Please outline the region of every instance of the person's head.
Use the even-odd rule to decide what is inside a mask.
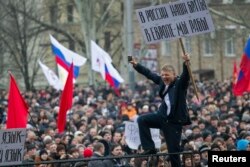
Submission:
[[[202,133],[203,141],[209,143],[213,142],[212,141],[212,134],[208,131],[206,131]]]
[[[57,134],[56,134],[54,138],[55,143],[58,144],[60,143],[62,136],[63,135]]]
[[[31,142],[35,141],[37,138],[37,136],[34,131],[29,130],[28,132],[27,130],[27,136],[26,141]]]
[[[104,131],[102,135],[104,140],[107,141],[111,141],[112,137],[111,132],[109,131]]]
[[[142,108],[142,113],[146,113],[149,112],[149,106],[148,105],[144,105]]]
[[[200,129],[198,125],[196,125],[192,127],[192,133],[195,135],[200,134]]]
[[[46,139],[45,141],[44,139],[44,144],[47,150],[48,149],[49,149],[51,144],[54,142],[50,139]]]
[[[39,153],[40,157],[42,161],[47,161],[48,159],[48,152],[45,150],[41,150]]]
[[[217,127],[218,123],[218,117],[216,116],[212,116],[210,122],[212,126]]]
[[[28,144],[27,147],[27,154],[30,155],[34,155],[36,153],[37,149],[35,145],[33,144]]]
[[[220,146],[216,143],[213,143],[211,146],[211,151],[222,151]]]
[[[111,152],[113,156],[122,156],[123,153],[121,145],[117,144],[113,144],[111,147]]]
[[[81,143],[84,137],[84,134],[80,131],[76,131],[74,134],[74,139],[76,139],[77,143]]]
[[[66,153],[66,149],[64,145],[63,144],[59,144],[58,146],[57,144],[57,154],[60,156]]]
[[[67,145],[68,143],[69,145],[70,137],[70,136],[66,134],[67,135],[65,135],[62,137],[60,142],[61,142]]]
[[[193,150],[193,158],[194,162],[196,165],[200,164],[201,160],[201,156],[199,152],[200,151],[195,150],[194,152]]]
[[[250,141],[249,141],[245,139],[241,139],[237,142],[236,146],[237,144],[237,150],[240,151],[248,151],[248,149],[250,146]]]
[[[182,161],[184,165],[182,166],[187,167],[192,167],[192,165],[193,167],[192,162],[194,163],[192,159],[192,155],[188,154],[184,154],[182,157]]]
[[[72,156],[72,157],[76,159],[77,158],[79,158],[80,154],[79,155],[79,150],[76,148],[72,148],[72,150],[71,148],[69,152]]]
[[[138,146],[137,153],[139,153],[139,154],[143,152],[144,150],[141,144]]]
[[[122,134],[120,132],[116,131],[113,136],[113,142],[115,143],[119,143],[122,138]]]
[[[217,144],[220,148],[223,152],[226,148],[226,144],[223,138],[221,137],[216,137],[213,141],[213,143]]]
[[[133,167],[134,165],[135,167],[135,158],[131,158],[130,160],[129,158],[129,165]]]
[[[100,155],[104,155],[105,149],[104,144],[100,142],[97,142],[94,146],[93,148],[94,152],[98,152]]]
[[[90,148],[85,148],[83,152],[83,157],[88,158],[92,157],[93,153],[92,149]]]
[[[80,154],[82,154],[85,148],[86,147],[82,144],[77,144],[76,148],[78,149]]]
[[[225,133],[226,131],[226,123],[223,121],[219,121],[217,125],[217,130],[218,132]]]
[[[48,128],[47,129],[45,132],[47,135],[52,137],[53,139],[56,134],[54,129],[50,127]]]
[[[164,83],[167,84],[171,83],[175,78],[175,76],[176,76],[174,67],[170,65],[164,65],[161,69],[161,77]]]
[[[202,159],[206,159],[207,161],[208,157],[208,152],[210,149],[207,145],[203,144],[200,148],[199,146],[199,152],[201,156]]]
[[[52,143],[50,146],[49,151],[51,153],[56,153],[57,151],[57,144],[56,143]]]
[[[94,128],[90,128],[89,133],[90,137],[91,135],[92,137],[97,135],[97,130]]]
[[[206,127],[205,122],[203,121],[198,121],[198,125],[200,129],[200,130],[204,130]]]

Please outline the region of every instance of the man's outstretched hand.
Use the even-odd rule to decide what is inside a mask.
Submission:
[[[130,62],[129,60],[129,64],[130,63],[134,66],[138,65],[137,64],[137,62],[133,56]]]
[[[188,53],[187,53],[183,55],[182,56],[183,60],[186,62],[190,61],[190,57]]]

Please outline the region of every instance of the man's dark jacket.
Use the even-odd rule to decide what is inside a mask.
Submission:
[[[138,63],[138,64],[134,66],[135,70],[154,82],[156,84],[159,86],[159,96],[161,97],[162,101],[158,111],[161,114],[165,117],[166,117],[169,122],[183,125],[187,125],[191,124],[190,118],[188,114],[186,99],[187,90],[189,83],[190,78],[189,75],[187,67],[184,62],[183,65],[183,70],[182,74],[178,77],[176,77],[174,81],[170,83],[169,87],[165,93],[164,92],[166,86],[163,81],[159,75],[155,73],[150,71],[150,70]],[[167,93],[169,93],[169,97],[171,106],[171,110],[169,115],[168,116],[166,115],[167,107],[166,102],[165,104],[164,98]]]

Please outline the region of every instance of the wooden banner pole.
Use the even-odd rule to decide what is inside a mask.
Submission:
[[[190,62],[188,61],[185,62],[188,70],[189,74],[190,77],[194,88],[195,94],[199,102],[199,100],[198,91],[194,80],[190,66]],[[187,54],[186,53],[183,43],[182,38],[179,38],[179,42],[180,42],[183,53],[183,54]]]

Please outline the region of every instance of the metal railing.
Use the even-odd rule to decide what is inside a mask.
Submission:
[[[145,157],[149,158],[156,157],[158,161],[159,156],[160,157],[165,157],[169,155],[179,154],[177,155],[189,154],[193,156],[193,152],[189,151],[188,152],[184,152],[168,153],[160,153],[148,155],[135,154],[120,156],[115,156],[117,157],[112,156],[108,156],[97,158],[87,158],[73,159],[55,160],[50,161],[34,162],[24,162],[23,164],[13,165],[4,165],[7,167],[18,167],[16,166],[21,167],[19,166],[28,167],[32,167],[36,165],[47,164],[63,164],[68,163],[66,164],[71,164],[70,167],[72,167],[77,166],[75,165],[80,163],[78,162],[82,162],[81,167],[83,167],[87,166],[88,162],[91,161],[104,160],[121,159],[139,158],[145,158]],[[157,167],[155,165],[151,167]],[[150,167],[152,166],[148,166]],[[192,161],[192,158],[191,159]]]

